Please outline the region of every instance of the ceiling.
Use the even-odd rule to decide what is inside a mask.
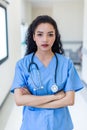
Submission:
[[[71,2],[69,1],[73,2],[74,1],[75,2],[76,1],[80,2],[78,1],[84,1],[82,0],[29,0],[27,1],[36,2],[60,2],[58,1],[63,2]]]
[[[41,6],[45,7],[43,6],[47,7],[51,6],[55,3],[58,2],[56,3],[61,2],[83,2],[85,0],[26,0],[30,2],[32,2],[30,3],[34,6],[38,6],[43,7]]]

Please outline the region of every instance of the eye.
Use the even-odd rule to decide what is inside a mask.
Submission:
[[[49,33],[48,36],[53,37],[55,35],[53,33]]]
[[[41,37],[43,34],[42,33],[38,33],[37,36]]]

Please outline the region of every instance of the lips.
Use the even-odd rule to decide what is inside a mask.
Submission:
[[[40,46],[47,47],[48,47],[48,44],[43,44]]]

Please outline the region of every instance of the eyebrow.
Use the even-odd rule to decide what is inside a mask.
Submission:
[[[44,33],[41,31],[37,31],[37,33]],[[54,33],[54,31],[50,31],[47,33]]]

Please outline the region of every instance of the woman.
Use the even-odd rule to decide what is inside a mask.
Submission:
[[[23,119],[22,124],[20,130],[71,130],[73,129],[73,125],[68,108],[68,106],[70,106],[74,104],[75,96],[75,91],[77,91],[83,88],[81,81],[79,77],[71,60],[67,58],[63,55],[64,51],[63,52],[62,44],[60,40],[60,36],[59,31],[58,31],[56,22],[51,17],[46,15],[41,15],[43,16],[38,16],[31,24],[28,29],[26,37],[26,42],[27,46],[26,55],[22,59],[17,62],[16,66],[14,79],[13,84],[11,90],[14,94],[16,104],[19,106],[24,106],[23,113]]]

